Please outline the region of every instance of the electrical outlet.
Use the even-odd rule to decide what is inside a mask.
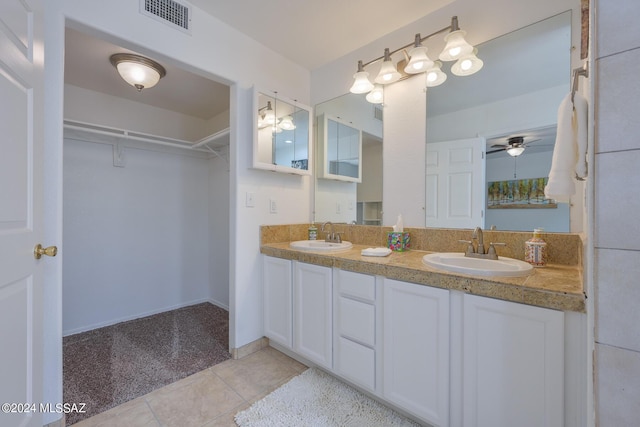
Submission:
[[[350,200],[348,204],[348,208],[349,210],[353,210],[354,208],[354,204],[353,200]]]
[[[277,208],[277,203],[275,199],[270,199],[270,213],[274,214],[277,213],[278,209]]]
[[[254,197],[254,193],[252,192],[247,192],[246,195],[246,207],[253,207],[255,206]]]
[[[338,202],[336,204],[336,214],[340,214],[341,212],[341,204],[342,203]]]

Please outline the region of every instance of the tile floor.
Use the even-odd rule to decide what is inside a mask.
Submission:
[[[240,360],[228,360],[138,398],[75,424],[74,427],[208,427],[235,426],[234,415],[252,404],[305,370],[307,367],[271,347],[267,347]]]

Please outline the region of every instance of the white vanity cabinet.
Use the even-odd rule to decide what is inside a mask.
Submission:
[[[496,426],[532,426],[559,427],[564,425],[564,312],[466,294],[463,297],[462,378],[462,425],[466,427]]]
[[[263,256],[263,280],[264,302],[264,334],[271,340],[289,349],[292,349],[292,328],[293,324],[292,303],[292,261],[273,257]]]
[[[375,392],[379,381],[377,379],[380,356],[379,351],[381,340],[380,336],[379,311],[376,285],[377,281],[375,276],[336,269],[334,273],[334,369],[336,373],[355,384],[371,392]]]
[[[332,369],[333,364],[332,357],[332,268],[315,265],[294,261],[293,270],[293,348],[296,353],[325,368]]]
[[[383,363],[383,397],[387,400],[427,421],[435,426],[449,426],[449,344],[450,336],[449,291],[442,289],[393,280],[385,278],[383,286],[383,328],[384,340]]]

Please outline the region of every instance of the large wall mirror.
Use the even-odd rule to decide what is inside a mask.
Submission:
[[[311,141],[311,117],[310,108],[294,101],[285,99],[274,94],[270,95],[261,92],[254,89],[255,133],[254,137],[253,168],[303,175],[310,175],[312,170]]]
[[[474,197],[482,198],[484,208],[480,225],[505,230],[530,230],[538,226],[552,232],[569,232],[570,206],[566,204],[544,207],[518,206],[514,203],[507,207],[490,206],[489,183],[531,180],[548,176],[554,143],[558,106],[570,89],[571,23],[571,10],[478,45],[478,55],[484,60],[484,68],[475,75],[459,79],[452,75],[441,87],[429,88],[426,95],[427,109],[427,144],[481,137],[485,142],[485,174],[473,187]],[[336,185],[331,186],[316,180],[315,220],[359,221],[357,208],[358,198],[356,188]],[[316,106],[316,115],[325,113],[345,117],[368,116],[375,107],[364,100],[364,95],[348,94]],[[507,152],[510,138],[522,137],[526,148],[518,157],[512,157]],[[419,227],[443,227],[448,226],[429,222],[425,205],[425,222],[405,225]],[[363,144],[363,173],[362,184],[368,184],[369,177],[365,174],[366,144]],[[342,216],[336,215],[336,199],[348,207]],[[407,198],[427,200],[425,194],[406,194]],[[381,196],[376,210],[381,213],[386,207]],[[383,135],[381,127],[376,135],[382,147]],[[394,172],[385,170],[382,158],[382,169],[378,175]],[[376,182],[382,195],[382,179]],[[402,210],[394,205],[393,213]],[[425,166],[425,177],[430,173]],[[582,209],[578,201],[576,208]],[[354,209],[350,211],[351,202]]]

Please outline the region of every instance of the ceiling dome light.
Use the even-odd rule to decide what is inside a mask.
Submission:
[[[473,46],[466,42],[464,38],[466,32],[458,29],[449,33],[445,37],[446,46],[445,47],[439,56],[439,59],[443,61],[451,61],[456,60],[462,56],[471,53],[473,50]]]
[[[366,99],[369,102],[373,104],[380,104],[383,102],[384,94],[383,86],[381,85],[375,85],[373,89],[370,93],[367,94]]]
[[[384,59],[379,73],[374,81],[380,84],[388,84],[396,82],[400,79],[401,75],[397,70],[395,64],[392,62],[388,48],[385,48],[384,55]]]
[[[479,59],[476,55],[478,49],[473,49],[471,53],[463,56],[459,58],[455,64],[451,67],[451,71],[454,75],[461,76],[468,76],[473,74],[482,69],[483,65],[483,61]]]
[[[368,79],[369,73],[365,71],[363,66],[362,61],[358,61],[358,71],[353,75],[354,79],[354,82],[350,90],[351,93],[358,94],[366,93],[372,90],[374,86]]]
[[[439,86],[447,80],[447,76],[441,69],[442,63],[439,61],[435,61],[432,67],[426,71],[426,87],[432,87]]]
[[[119,53],[111,56],[110,59],[111,64],[115,67],[122,78],[129,84],[136,88],[139,92],[146,88],[150,88],[156,85],[160,79],[166,75],[164,67],[152,60],[139,55],[126,53]]]

